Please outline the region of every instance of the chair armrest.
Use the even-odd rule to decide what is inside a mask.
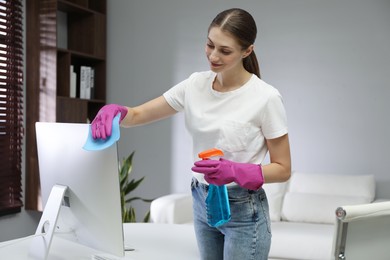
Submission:
[[[337,208],[336,213],[337,218],[333,243],[332,253],[333,259],[369,259],[375,256],[375,259],[388,259],[389,251],[388,237],[390,224],[390,201],[381,202],[357,205],[345,206]]]
[[[179,193],[181,194],[172,194],[163,196],[156,199],[152,201],[150,208],[151,222],[156,223],[179,224],[192,223],[193,219],[192,196],[189,194]]]
[[[390,201],[384,201],[386,202],[381,202],[365,204],[357,205],[346,206],[340,207],[336,209],[336,215],[339,220],[343,222],[350,222],[359,219],[374,217],[379,216],[390,215]]]

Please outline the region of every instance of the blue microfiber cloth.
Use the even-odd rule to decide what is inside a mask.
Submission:
[[[90,125],[89,127],[89,131],[86,143],[84,144],[83,149],[87,150],[88,151],[97,151],[105,149],[109,147],[119,140],[120,136],[120,126],[119,122],[121,114],[119,113],[118,115],[113,118],[112,128],[112,132],[111,136],[110,136],[105,139],[94,139],[92,136],[92,130]]]

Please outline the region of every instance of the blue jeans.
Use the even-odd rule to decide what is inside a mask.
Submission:
[[[205,201],[208,191],[208,185],[201,184],[196,179],[192,179],[191,188],[194,202],[193,206],[194,212],[194,224],[197,241],[200,254],[202,260],[252,260],[267,260],[271,242],[271,234],[268,201],[266,195],[263,189],[256,191],[247,190],[238,186],[228,187],[228,191],[231,214],[231,220],[227,223],[218,227],[212,227],[207,224],[207,218]]]

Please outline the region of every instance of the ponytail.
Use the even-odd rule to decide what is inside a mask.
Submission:
[[[261,79],[260,72],[258,61],[255,53],[254,50],[253,50],[250,55],[243,59],[243,65],[244,67],[247,71],[256,75]]]

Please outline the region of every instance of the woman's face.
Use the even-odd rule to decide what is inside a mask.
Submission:
[[[205,49],[206,55],[209,61],[211,70],[217,73],[228,71],[240,68],[242,68],[242,59],[245,54],[241,47],[235,39],[228,33],[224,32],[218,27],[212,27],[209,32],[207,41]]]

